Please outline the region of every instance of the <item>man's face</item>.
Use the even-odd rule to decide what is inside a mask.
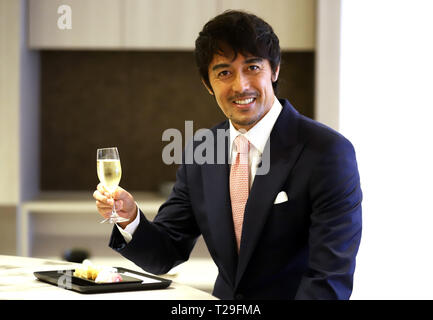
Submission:
[[[272,82],[277,80],[279,69],[279,65],[274,75],[272,72],[269,60],[248,55],[247,57],[239,53],[234,61],[233,54],[229,55],[223,55],[215,54],[208,68],[209,80],[212,88],[207,88],[210,93],[214,95],[219,106],[226,116],[232,123],[237,130],[242,129],[249,130],[269,111],[273,104],[274,100],[274,94]]]

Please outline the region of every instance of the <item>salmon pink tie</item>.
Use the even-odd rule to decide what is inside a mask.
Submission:
[[[245,206],[248,198],[249,190],[249,168],[248,163],[249,141],[242,135],[238,135],[234,141],[237,149],[237,153],[235,161],[231,166],[230,177],[230,193],[234,227],[238,252],[240,248],[240,243]]]

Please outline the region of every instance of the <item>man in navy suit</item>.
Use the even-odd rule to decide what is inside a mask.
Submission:
[[[168,199],[161,207],[153,222],[149,221],[136,205],[131,194],[119,187],[114,196],[119,215],[131,219],[114,226],[110,242],[112,248],[148,272],[162,274],[188,259],[197,238],[202,235],[219,272],[212,294],[221,299],[349,299],[352,290],[355,261],[361,237],[361,207],[362,195],[355,154],[352,144],[339,133],[298,113],[287,100],[275,98],[280,62],[280,49],[278,39],[269,25],[254,15],[237,11],[228,11],[214,18],[206,24],[196,40],[195,56],[203,83],[228,119],[211,129],[215,139],[211,154],[215,160],[207,163],[185,162],[179,166],[174,187]],[[233,142],[238,135],[248,140],[248,172],[247,199],[243,211],[240,239],[235,236],[235,223],[232,215],[231,166],[239,151]],[[108,217],[113,203],[101,183],[94,194],[100,215]],[[221,150],[228,150],[221,161],[216,161]],[[229,134],[223,135],[224,142],[217,141],[221,130]],[[193,141],[191,146],[195,151],[200,141]]]

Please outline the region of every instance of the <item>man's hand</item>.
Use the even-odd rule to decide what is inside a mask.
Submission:
[[[124,229],[127,225],[135,219],[137,214],[137,207],[134,199],[130,193],[120,187],[117,188],[115,192],[111,195],[105,188],[102,183],[98,183],[97,189],[93,194],[93,196],[96,201],[96,206],[98,211],[101,216],[105,218],[109,218],[112,212],[113,204],[115,204],[116,211],[121,217],[128,218],[129,221],[117,223],[117,224]]]

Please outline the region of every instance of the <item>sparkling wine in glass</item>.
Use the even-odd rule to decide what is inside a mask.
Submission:
[[[116,147],[106,148],[97,149],[97,174],[100,181],[111,195],[114,201],[113,195],[119,184],[121,177],[122,172],[121,167],[120,159],[118,151]],[[110,217],[100,222],[102,223],[107,222],[113,223],[127,221],[130,220],[119,216],[116,211],[114,202],[112,212]]]

